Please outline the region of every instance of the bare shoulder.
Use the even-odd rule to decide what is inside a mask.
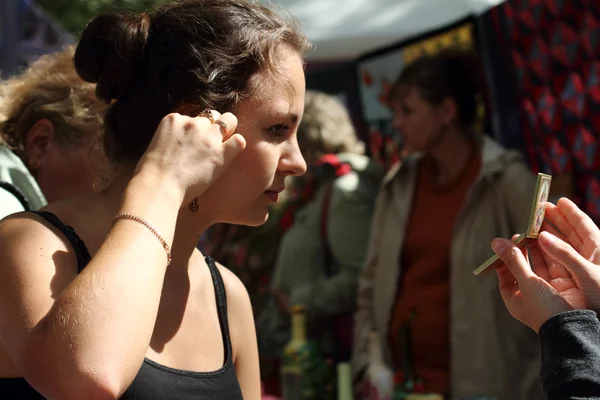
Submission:
[[[237,276],[231,271],[220,263],[215,262],[222,277],[224,283],[227,299],[228,308],[230,316],[235,315],[238,313],[252,317],[252,309],[248,293],[245,286]]]
[[[8,290],[8,292],[1,290],[5,295],[14,290],[9,285],[24,284],[28,290],[39,289],[36,293],[36,298],[43,293],[49,295],[49,299],[55,298],[77,273],[77,259],[71,246],[68,241],[59,230],[40,217],[32,213],[25,212],[12,215],[0,221],[0,275],[0,288]]]
[[[7,217],[0,221],[0,254],[7,255],[13,253],[26,253],[30,255],[29,251],[24,252],[23,250],[31,250],[38,253],[46,251],[63,251],[71,253],[71,249],[66,240],[60,232],[41,217],[29,212],[22,212]]]
[[[29,331],[45,316],[55,300],[77,275],[77,264],[76,257],[66,239],[59,232],[40,217],[32,213],[19,213],[6,218],[0,222],[0,319],[4,322],[0,326],[0,336],[6,348],[15,351],[20,348]]]

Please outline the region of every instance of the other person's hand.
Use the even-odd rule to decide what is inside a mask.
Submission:
[[[557,207],[547,202],[546,220],[542,226],[542,232],[537,241],[528,246],[529,256],[528,260],[525,252],[519,249],[510,241],[503,239],[495,239],[491,245],[505,264],[497,270],[501,294],[508,309],[515,318],[538,332],[543,323],[556,314],[569,310],[589,308],[600,311],[600,272],[598,264],[600,260],[600,231],[593,221],[572,202],[564,198],[558,201]],[[533,265],[533,271],[530,266],[529,260]]]

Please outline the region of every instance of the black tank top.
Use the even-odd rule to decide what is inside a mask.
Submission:
[[[232,349],[229,334],[227,313],[226,294],[221,276],[214,262],[210,257],[206,257],[214,285],[219,319],[225,351],[224,365],[219,370],[211,372],[194,372],[175,369],[158,364],[148,359],[144,359],[142,366],[130,386],[120,400],[230,400],[243,400],[242,394],[232,360]],[[67,238],[73,247],[77,257],[79,273],[87,264],[91,258],[85,244],[71,227],[65,225],[53,214],[46,212],[34,212],[61,231]],[[38,400],[45,399],[22,378],[0,378],[0,399]],[[200,347],[201,338],[198,342]]]

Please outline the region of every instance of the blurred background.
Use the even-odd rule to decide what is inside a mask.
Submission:
[[[403,141],[399,132],[392,127],[393,113],[388,101],[390,88],[405,67],[423,55],[434,54],[445,48],[462,48],[477,53],[477,68],[483,78],[476,119],[477,131],[488,135],[503,146],[521,152],[533,174],[540,172],[553,175],[550,200],[563,196],[571,198],[598,223],[600,219],[600,161],[598,143],[600,136],[600,0],[274,0],[267,3],[278,5],[295,17],[314,46],[306,58],[307,89],[332,95],[346,108],[359,140],[364,142],[368,158],[387,170],[401,162]],[[100,12],[113,9],[147,10],[169,0],[0,0],[0,78],[7,78],[23,70],[43,54],[54,53],[75,42],[87,21]],[[216,226],[212,237],[205,236],[198,246],[234,271],[248,287],[256,316],[263,307],[260,299],[272,296],[268,291],[282,232],[291,225],[294,203],[288,209],[281,208],[264,228],[254,230],[233,226]],[[267,376],[268,367],[262,366],[263,375]]]
[[[481,122],[486,131],[507,147],[519,149],[526,155],[533,171],[554,174],[553,195],[569,195],[598,221],[600,214],[600,158],[596,157],[597,132],[600,127],[599,50],[599,2],[594,0],[280,0],[272,2],[288,10],[297,19],[315,46],[307,58],[307,87],[339,96],[350,110],[360,136],[367,142],[369,154],[387,167],[396,161],[399,138],[390,126],[390,111],[383,101],[386,91],[403,65],[422,54],[458,44],[475,48],[479,54],[486,82],[486,95],[482,97]],[[24,67],[42,54],[53,52],[74,41],[89,18],[101,11],[113,8],[144,10],[159,4],[165,0],[1,0],[0,5],[0,74],[5,77]]]

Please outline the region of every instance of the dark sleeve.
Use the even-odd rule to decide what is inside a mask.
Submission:
[[[546,322],[539,331],[539,338],[542,354],[541,380],[545,394],[548,400],[580,399],[600,399],[600,323],[595,312],[586,310],[578,310],[558,314]]]

